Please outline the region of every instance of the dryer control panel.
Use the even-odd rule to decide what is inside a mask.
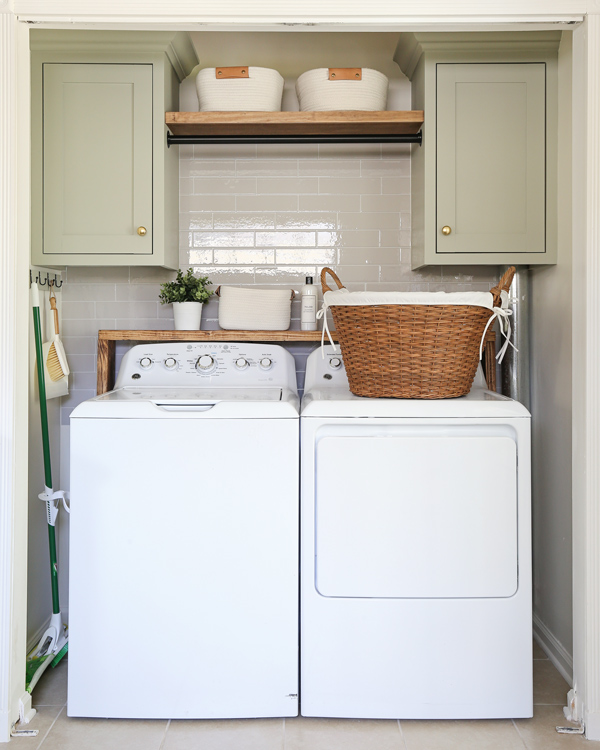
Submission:
[[[341,352],[340,346],[325,345],[322,349],[320,348],[311,353],[307,360],[306,367],[305,392],[316,388],[319,389],[331,387],[338,388],[348,388],[348,382],[345,368]]]
[[[178,387],[214,385],[221,387],[278,387],[296,390],[295,362],[291,354],[279,345],[254,343],[175,342],[141,344],[133,347],[123,356],[115,387],[140,386]]]

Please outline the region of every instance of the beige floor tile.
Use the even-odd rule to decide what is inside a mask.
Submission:
[[[180,720],[173,720],[170,724],[162,750],[283,750],[284,744],[284,724],[283,719],[239,719],[237,720],[198,720],[194,721]]]
[[[533,659],[548,659],[546,654],[535,639],[533,642]]]
[[[164,738],[167,725],[167,721],[158,721],[109,719],[94,719],[68,718],[64,710],[59,717],[41,746],[41,750],[159,750]]]
[[[517,729],[524,741],[528,750],[556,750],[581,747],[585,746],[593,748],[598,746],[590,744],[583,736],[560,734],[556,732],[556,726],[565,726],[570,724],[565,720],[561,706],[534,706],[534,718],[514,720]]]
[[[18,742],[19,744],[23,743],[25,747],[31,750],[40,746],[51,728],[58,715],[66,709],[62,706],[38,706],[36,709],[36,714],[29,724],[19,725],[18,729],[38,730],[38,735],[35,737],[19,737]]]
[[[285,750],[405,750],[399,729],[398,722],[383,720],[325,719],[299,717],[295,719],[285,719]]]
[[[570,688],[564,679],[549,660],[533,660],[534,704],[544,704],[565,705],[567,693]]]
[[[33,706],[37,708],[41,706],[64,706],[67,700],[67,657],[64,657],[55,668],[48,667],[33,690],[32,697]]]
[[[511,720],[485,721],[400,721],[401,729],[407,750],[525,750],[525,745]]]

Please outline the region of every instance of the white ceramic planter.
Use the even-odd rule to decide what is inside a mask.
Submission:
[[[173,302],[174,320],[174,326],[175,330],[200,330],[203,303],[199,302]]]

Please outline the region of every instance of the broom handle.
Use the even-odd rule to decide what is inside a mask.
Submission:
[[[41,327],[39,293],[37,283],[32,283],[34,333],[35,337],[36,361],[39,392],[41,426],[43,450],[45,483],[47,489],[52,491],[51,455],[50,449],[46,394],[43,364],[42,334]],[[57,558],[55,528],[49,522],[48,530],[51,576],[52,602],[53,614],[60,613],[58,582]]]

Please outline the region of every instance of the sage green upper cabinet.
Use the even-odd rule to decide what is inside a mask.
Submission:
[[[557,64],[559,31],[534,34],[402,34],[395,59],[412,82],[413,108],[424,109],[423,147],[414,147],[412,154],[412,267],[417,268],[428,265],[507,264],[555,264],[556,260]]]
[[[134,36],[129,32],[41,32],[32,36],[32,93],[32,259],[35,264],[50,266],[86,265],[91,266],[120,265],[178,267],[178,147],[167,148],[163,112],[178,108],[179,83],[198,62],[190,50],[184,70],[181,61],[187,56],[175,50],[174,44],[184,45],[188,35],[138,32]]]

